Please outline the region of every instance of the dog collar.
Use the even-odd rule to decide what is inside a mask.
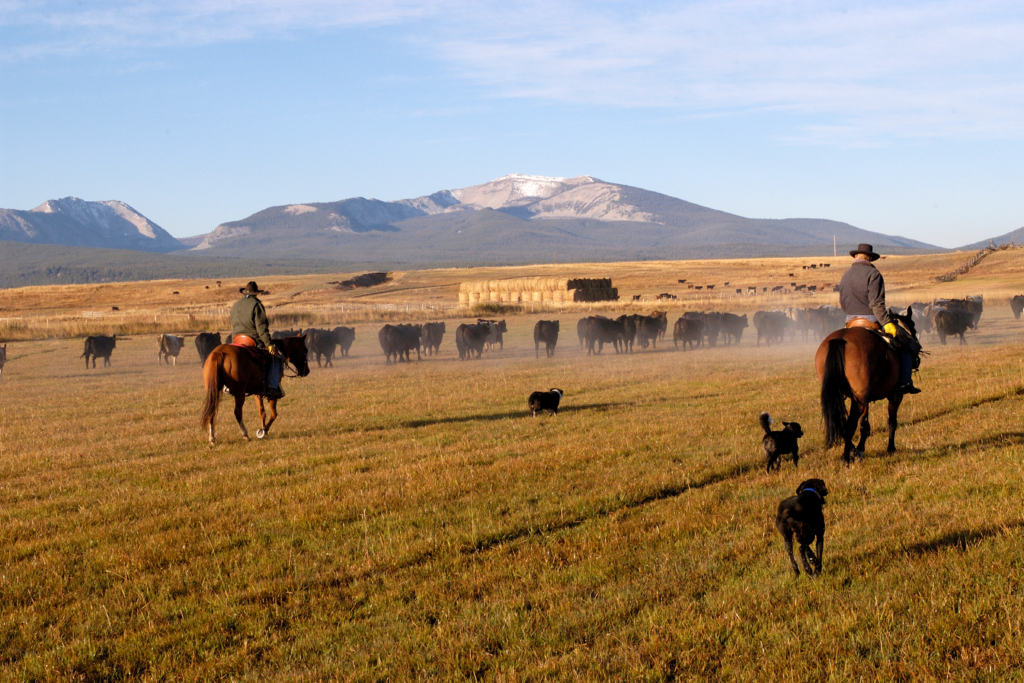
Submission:
[[[819,497],[819,499],[823,501],[823,498],[819,492],[812,488],[808,487],[807,488],[801,489],[800,493],[807,492],[811,492],[815,494],[815,495]]]

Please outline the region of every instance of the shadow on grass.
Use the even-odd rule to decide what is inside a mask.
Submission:
[[[1004,535],[1008,531],[1024,527],[1024,520],[1017,520],[1006,524],[995,526],[989,526],[974,530],[968,529],[951,532],[935,539],[910,545],[905,548],[906,552],[913,555],[921,555],[935,553],[948,548],[962,552],[966,551],[969,547],[987,539]]]
[[[547,524],[516,528],[482,537],[474,542],[461,545],[459,551],[465,555],[488,550],[502,544],[534,536],[539,536],[572,529],[594,519],[605,518],[620,512],[639,508],[652,503],[676,497],[693,490],[697,490],[745,475],[761,468],[757,463],[739,465],[719,473],[712,473],[697,481],[661,487],[643,494],[600,507],[591,514],[581,515]]]
[[[1024,387],[1018,387],[1018,388],[999,394],[981,398],[967,403],[950,406],[937,412],[915,418],[911,420],[900,420],[900,426],[911,426],[936,419],[965,410],[1000,401],[1020,396],[1024,396]]]
[[[894,456],[902,460],[930,459],[938,457],[946,457],[964,449],[1016,446],[1024,445],[1024,432],[1014,431],[1012,432],[1004,432],[980,438],[955,443],[951,443],[936,447],[922,449],[898,448]]]
[[[498,413],[419,419],[400,422],[397,426],[413,428],[442,424],[451,424],[482,421],[493,421],[523,417],[530,417],[532,413],[527,409]],[[623,404],[616,403],[592,403],[588,404],[564,406],[559,408],[559,414],[579,412],[592,410],[603,411]]]

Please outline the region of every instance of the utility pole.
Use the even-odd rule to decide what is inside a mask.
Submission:
[[[836,238],[834,234],[833,238],[834,254],[834,258],[837,258]]]

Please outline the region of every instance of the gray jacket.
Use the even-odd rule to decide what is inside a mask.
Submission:
[[[879,324],[883,326],[891,321],[886,304],[885,286],[882,275],[869,261],[856,260],[843,276],[839,284],[840,305],[847,316],[875,316]]]

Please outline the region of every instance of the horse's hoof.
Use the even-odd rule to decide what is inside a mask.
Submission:
[[[263,439],[266,435],[266,431],[263,429],[259,429],[256,431],[256,435],[258,439]]]

